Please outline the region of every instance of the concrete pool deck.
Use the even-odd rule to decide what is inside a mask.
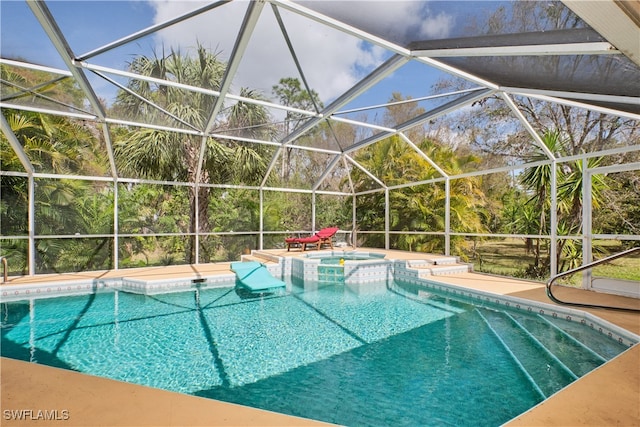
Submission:
[[[254,426],[323,425],[324,423],[198,397],[135,385],[61,369],[9,359],[0,358],[1,406],[2,426],[229,426],[249,425]],[[640,345],[636,345],[624,353],[581,378],[532,409],[509,422],[507,426],[640,426]],[[186,277],[198,278],[215,274],[230,274],[229,263],[144,268],[29,277],[11,277],[5,286],[57,281],[124,277],[149,280]],[[459,273],[429,278],[435,281],[552,304],[546,295],[544,284],[474,273]],[[597,300],[597,304],[640,307],[640,300],[563,288],[560,297],[574,301]],[[588,309],[587,311],[640,336],[640,314],[602,309]],[[385,252],[388,259],[431,259],[429,254],[361,248],[358,251]],[[268,250],[269,254],[280,256],[301,256],[300,251]],[[46,421],[43,416],[55,418]]]

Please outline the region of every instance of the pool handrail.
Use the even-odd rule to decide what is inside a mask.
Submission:
[[[2,264],[4,273],[3,274],[3,280],[2,282],[3,284],[7,282],[8,280],[8,265],[6,256],[2,256],[1,258],[0,256],[0,260]]]
[[[546,290],[547,296],[554,302],[558,304],[588,308],[601,308],[615,310],[625,311],[640,312],[640,309],[613,306],[578,303],[563,301],[554,296],[551,290],[553,283],[557,280],[561,278],[578,272],[583,271],[625,256],[634,252],[640,251],[640,247],[635,247],[601,259],[594,261],[582,266],[557,274],[546,283]]]

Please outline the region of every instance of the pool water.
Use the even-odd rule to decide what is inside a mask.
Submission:
[[[320,263],[323,264],[339,265],[347,261],[357,261],[374,260],[378,260],[381,258],[373,258],[364,256],[358,257],[360,256],[339,256],[335,257],[324,257],[320,258]]]
[[[325,253],[321,254],[307,254],[305,258],[313,260],[320,260],[320,264],[340,265],[347,261],[362,261],[381,260],[385,258],[385,253],[349,251],[332,251],[330,255]]]
[[[148,296],[115,291],[82,296],[2,303],[2,356],[56,366],[105,377],[345,425],[457,425],[501,425],[628,348],[586,327],[526,313],[510,313],[489,307],[480,307],[433,293],[418,293],[410,286],[395,282],[371,287],[371,293],[355,294],[339,284],[306,291],[297,287],[275,294],[251,297],[228,287]]]

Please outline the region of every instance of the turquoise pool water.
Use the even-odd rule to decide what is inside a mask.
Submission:
[[[625,346],[582,325],[527,313],[506,312],[431,293],[418,293],[412,285],[395,283],[372,286],[370,293],[356,295],[341,285],[327,286],[307,292],[297,287],[275,294],[252,298],[228,288],[211,289],[147,296],[116,291],[82,296],[2,303],[2,356],[62,367],[96,375],[351,426],[481,425],[498,426],[528,409],[592,369],[625,350]]]
[[[347,251],[340,252],[332,250],[331,255],[323,254],[307,254],[305,257],[309,259],[319,259],[321,264],[338,265],[345,261],[358,261],[377,260],[381,260],[385,258],[385,254],[381,253],[369,252]]]
[[[361,257],[357,257],[353,256],[351,257],[326,257],[320,258],[320,262],[321,264],[325,264],[338,265],[345,261],[359,261],[375,259],[376,258]]]

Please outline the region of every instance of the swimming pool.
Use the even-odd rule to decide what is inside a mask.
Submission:
[[[130,382],[346,425],[499,425],[520,414],[585,373],[625,350],[628,346],[589,327],[558,316],[542,316],[536,312],[453,296],[403,281],[379,283],[357,294],[342,285],[323,286],[310,290],[294,286],[285,291],[259,297],[248,297],[231,288],[195,288],[189,291],[146,296],[118,291],[107,291],[81,296],[8,302],[2,304],[2,355]]]

